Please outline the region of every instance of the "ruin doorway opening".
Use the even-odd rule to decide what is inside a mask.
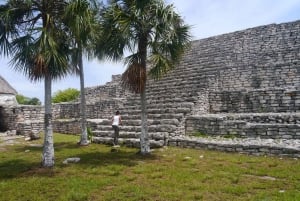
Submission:
[[[7,117],[6,117],[4,108],[0,106],[0,132],[4,132],[8,130],[7,119]]]

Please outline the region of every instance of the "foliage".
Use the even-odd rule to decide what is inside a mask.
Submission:
[[[7,145],[0,144],[0,200],[8,200],[12,201],[23,200],[89,200],[93,201],[108,200],[120,200],[124,201],[145,200],[170,201],[179,200],[223,200],[246,201],[266,200],[279,201],[293,201],[300,200],[300,170],[300,161],[295,159],[264,156],[253,156],[204,150],[186,149],[169,147],[153,150],[153,155],[146,157],[142,157],[136,154],[138,150],[134,148],[121,147],[118,152],[111,152],[111,147],[106,145],[92,144],[87,147],[81,147],[76,144],[78,136],[70,135],[54,134],[56,153],[56,167],[49,169],[40,169],[40,154],[42,147],[43,139],[35,141],[35,145],[20,138],[19,144]],[[82,160],[78,163],[65,165],[61,162],[70,157],[78,157]],[[28,189],[29,186],[31,190],[15,190],[18,189]]]
[[[89,127],[87,127],[87,132],[88,138],[91,142],[92,141],[93,133],[91,128]]]
[[[19,1],[9,1],[4,5],[0,5],[0,15],[1,19],[0,30],[0,34],[1,54],[13,56],[9,64],[17,71],[24,73],[30,80],[37,81],[43,80],[46,76],[50,75],[54,79],[62,78],[69,72],[68,67],[68,53],[69,55],[68,45],[66,42],[68,38],[60,16],[63,12],[67,1],[61,0],[44,1],[26,0],[21,0]]]
[[[194,133],[193,132],[192,136],[205,138],[209,136],[208,134],[198,131]]]
[[[54,94],[52,98],[52,102],[55,103],[68,102],[76,100],[79,96],[80,95],[80,91],[74,88],[70,88],[63,90],[59,90],[56,92]]]
[[[18,103],[24,105],[41,105],[41,101],[37,98],[36,97],[32,98],[30,98],[20,94],[17,94],[16,97]]]
[[[233,132],[234,133],[229,133],[222,136],[222,137],[230,139],[233,139],[239,137],[237,133]]]
[[[146,65],[150,64],[150,75],[157,79],[160,78],[175,66],[188,46],[190,41],[189,26],[185,24],[181,16],[175,12],[173,5],[166,5],[164,1],[160,0],[153,0],[143,1],[133,0],[129,1],[123,0],[116,0],[111,3],[103,13],[103,31],[105,34],[102,42],[99,46],[105,51],[106,56],[113,60],[123,57],[125,50],[129,50],[131,54],[125,58],[125,62],[127,69],[122,76],[122,85],[136,93],[143,93],[145,86],[147,77],[146,72]]]

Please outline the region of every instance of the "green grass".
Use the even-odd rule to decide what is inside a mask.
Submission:
[[[105,145],[95,144],[82,147],[77,145],[78,136],[55,134],[55,167],[50,169],[40,167],[42,148],[29,145],[32,144],[41,144],[43,140],[20,143],[12,146],[8,145],[0,150],[0,200],[19,201],[47,201],[51,200],[66,201],[110,201],[135,201],[147,200],[166,201],[171,200],[186,201],[193,200],[216,201],[248,201],[300,201],[300,160],[288,158],[253,156],[202,150],[184,149],[172,147],[157,149],[149,156],[143,157],[137,154],[138,149],[121,147],[119,152],[111,152],[111,147]],[[81,157],[81,162],[74,164],[63,165],[62,161],[69,157]]]
[[[196,132],[191,135],[195,137],[200,137],[205,138],[209,137],[209,135],[199,131]]]

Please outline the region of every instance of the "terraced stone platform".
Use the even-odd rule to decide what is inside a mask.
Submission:
[[[189,50],[187,50],[179,64],[163,78],[159,80],[149,79],[147,83],[147,99],[148,123],[151,147],[174,146],[215,149],[225,151],[244,152],[254,154],[272,154],[299,157],[300,121],[300,21],[286,23],[266,25],[204,39],[193,41]],[[129,146],[139,147],[141,115],[139,95],[133,94],[122,88],[120,84],[120,75],[115,75],[107,85],[91,87],[86,89],[87,110],[88,125],[93,132],[93,142],[98,143],[112,143],[113,130],[110,125],[110,119],[116,110],[120,110],[123,120],[123,125],[120,131],[120,141]],[[75,103],[67,103],[55,105],[53,114],[55,131],[65,133],[80,133],[79,120],[79,102]],[[15,113],[11,112],[11,118],[14,118]],[[198,133],[206,135],[200,138]],[[223,138],[230,136],[231,140]],[[17,109],[18,114],[23,113]]]

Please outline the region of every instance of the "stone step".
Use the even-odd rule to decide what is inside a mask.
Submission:
[[[130,138],[122,139],[123,138],[119,139],[119,144],[124,145],[130,147],[134,147],[139,148],[140,146],[140,140],[135,138]],[[92,142],[94,143],[98,143],[112,145],[113,143],[113,138],[109,137],[93,137]],[[166,142],[163,140],[149,140],[150,146],[150,148],[157,148],[162,147],[166,145]]]
[[[165,103],[182,102],[191,102],[197,100],[197,96],[200,95],[198,91],[194,89],[191,89],[187,90],[183,90],[185,91],[180,90],[177,92],[170,92],[170,93],[163,91],[147,94],[147,102],[154,102],[151,100],[159,101],[157,102],[162,101],[161,103]],[[138,98],[132,97],[127,99],[129,100],[123,104],[126,106],[127,105],[131,105],[136,104],[140,105],[140,99]]]
[[[178,89],[187,88],[193,88],[197,87],[199,88],[203,87],[207,87],[208,83],[207,78],[207,76],[202,76],[204,77],[195,77],[194,79],[184,80],[179,80],[181,81],[175,80],[167,81],[159,83],[152,83],[152,84],[147,86],[147,89],[146,89],[149,94],[149,92],[166,91],[164,90],[177,91]]]
[[[181,113],[185,114],[190,112],[192,110],[189,108],[185,108],[181,107],[183,108],[170,108],[152,109],[147,109],[147,114],[149,118],[150,115],[159,114],[173,113],[176,114]],[[141,110],[135,109],[136,110],[131,109],[133,110],[125,110],[127,111],[120,110],[121,116],[126,117],[124,116],[136,115],[141,114]]]
[[[163,77],[161,80],[155,81],[150,80],[147,86],[150,89],[156,89],[160,87],[168,87],[177,86],[190,85],[194,86],[194,84],[199,84],[204,86],[207,85],[207,78],[209,78],[213,77],[217,74],[219,73],[220,68],[208,68],[206,72],[205,71],[199,73],[199,69],[188,72],[180,72],[180,71],[173,75]],[[211,72],[208,75],[207,72]]]
[[[148,120],[146,120],[152,124],[172,124],[177,125],[180,120],[184,117],[184,114],[182,113],[161,113],[163,114],[158,113],[156,114],[148,114],[147,116]],[[134,114],[130,114],[121,112],[122,121],[125,126],[128,122],[129,125],[140,125],[141,121],[141,113]],[[91,125],[111,125],[111,119],[87,119],[88,124]]]
[[[154,100],[149,100],[147,106],[148,111],[149,109],[166,108],[188,108],[192,109],[194,105],[194,103],[190,102],[184,102],[180,101],[176,102],[158,102]],[[134,110],[139,109],[140,111],[140,105],[129,105],[125,107],[121,110]]]
[[[184,117],[185,114],[181,113],[165,113],[161,114],[148,114],[147,116],[148,120],[146,121],[151,122],[155,121],[156,122],[162,120],[167,120],[167,121],[175,119],[173,120],[176,120],[181,121]],[[121,112],[122,122],[123,120],[125,126],[125,122],[129,121],[128,122],[133,125],[137,125],[138,122],[141,121],[141,113],[133,114],[128,115],[128,111],[125,112]],[[101,122],[96,122],[99,120],[97,119],[89,119],[88,122],[91,125],[95,125],[99,124],[106,125],[111,125],[111,120],[109,119],[101,119]]]
[[[174,125],[149,125],[148,127],[148,131],[151,132],[174,132],[176,130],[176,126]],[[120,126],[120,133],[121,131],[126,132],[139,132],[141,131],[141,127],[139,126]],[[109,125],[98,125],[95,127],[93,127],[93,131],[98,131],[96,130],[105,131],[111,131],[112,129],[113,128]]]
[[[169,133],[167,132],[148,132],[150,139],[161,140],[162,140],[166,139],[169,135]],[[93,131],[93,136],[98,137],[113,137],[114,135],[114,131],[111,129],[110,131],[100,130]],[[128,132],[120,131],[119,134],[119,138],[140,138],[141,132]]]
[[[247,127],[250,128],[267,128],[271,129],[272,128],[293,129],[300,129],[300,125],[298,124],[290,124],[274,123],[247,123]],[[300,133],[299,134],[300,136]]]
[[[207,119],[214,121],[236,120],[242,120],[251,123],[274,123],[295,124],[300,124],[300,113],[298,112],[285,112],[281,113],[228,113],[208,114],[196,116],[195,117],[199,118],[199,117],[204,120]]]

